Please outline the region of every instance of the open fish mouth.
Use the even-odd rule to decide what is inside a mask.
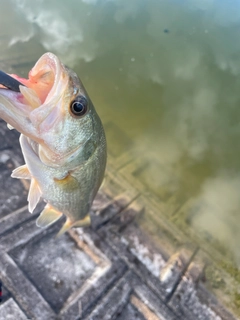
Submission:
[[[40,137],[43,132],[48,130],[56,120],[59,121],[62,119],[63,112],[60,111],[61,107],[59,102],[68,84],[69,78],[64,67],[58,58],[54,55],[50,53],[45,53],[38,61],[29,73],[29,79],[21,78],[16,75],[9,75],[1,71],[0,72],[0,117],[8,123],[10,127],[14,128],[21,133],[39,143],[42,141]]]

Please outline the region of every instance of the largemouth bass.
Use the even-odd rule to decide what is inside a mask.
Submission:
[[[89,211],[94,198],[102,182],[106,164],[106,141],[103,127],[100,119],[87,93],[77,75],[71,70],[62,64],[58,58],[53,53],[45,53],[37,62],[29,73],[29,79],[21,78],[15,75],[10,75],[23,84],[19,86],[19,93],[7,88],[0,88],[0,118],[6,121],[10,129],[14,128],[21,133],[20,144],[26,164],[15,169],[12,173],[12,178],[31,179],[28,197],[28,209],[32,213],[41,197],[47,204],[36,221],[37,226],[46,227],[59,219],[62,215],[66,215],[66,221],[59,233],[62,234],[73,226],[83,226],[90,223]]]

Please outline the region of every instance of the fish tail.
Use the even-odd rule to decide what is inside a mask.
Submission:
[[[58,237],[60,236],[70,229],[70,228],[75,227],[85,227],[90,225],[91,223],[91,219],[89,214],[83,218],[83,219],[72,222],[68,217],[66,221],[58,233],[56,237]]]

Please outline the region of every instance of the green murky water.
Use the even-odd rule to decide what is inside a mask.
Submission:
[[[149,170],[137,176],[166,208],[166,214],[179,225],[186,224],[200,236],[212,237],[219,245],[220,250],[226,251],[236,264],[240,266],[240,149],[239,145],[240,135],[240,1],[213,0],[207,1],[200,0],[170,1],[144,0],[67,0],[8,1],[2,0],[0,10],[0,68],[8,67],[7,71],[25,75],[40,55],[47,51],[55,52],[65,63],[80,75],[106,127],[109,147],[109,152],[114,154],[117,145],[121,145],[121,151],[132,152],[137,160],[140,157],[149,164]],[[184,206],[190,199],[193,204],[193,209],[198,207],[197,214],[188,213]],[[110,122],[118,129],[119,134],[112,135]]]

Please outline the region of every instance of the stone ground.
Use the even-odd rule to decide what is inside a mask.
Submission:
[[[78,320],[83,319],[90,320],[145,320],[233,320],[238,318],[228,311],[216,296],[210,293],[204,273],[206,261],[203,251],[179,230],[158,214],[158,207],[149,199],[149,195],[124,179],[123,169],[131,163],[123,157],[110,156],[105,184],[97,196],[91,213],[93,222],[91,227],[83,229],[79,228],[70,231],[59,238],[54,238],[63,220],[47,229],[36,228],[35,221],[41,209],[41,204],[33,215],[28,212],[26,199],[28,186],[25,182],[10,178],[11,171],[23,162],[18,142],[18,134],[14,131],[9,131],[4,122],[0,121],[0,280],[2,284],[2,300],[0,304],[0,320],[20,320],[31,319],[46,320],[55,319]],[[139,223],[147,213],[153,220],[157,219],[158,240],[154,241],[154,234],[150,238],[148,232]]]

